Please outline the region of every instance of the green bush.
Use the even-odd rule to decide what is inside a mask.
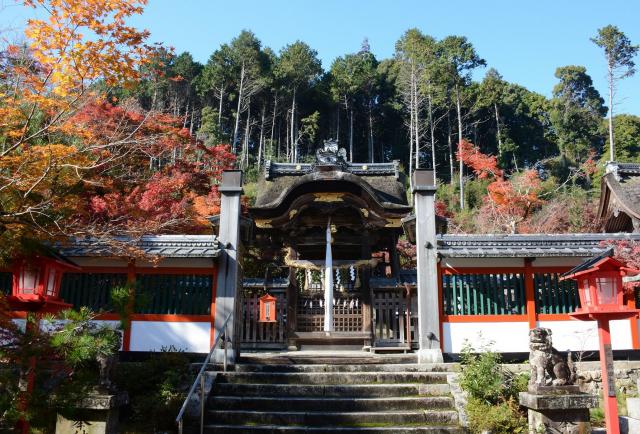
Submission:
[[[528,374],[514,374],[503,369],[501,365],[501,356],[486,346],[481,348],[479,352],[467,345],[463,349],[461,356],[462,366],[462,372],[460,376],[460,385],[468,394],[467,412],[470,430],[476,434],[487,430],[497,434],[504,433],[524,433],[527,429],[527,422],[523,411],[521,411],[518,404],[518,393],[527,389],[528,379]]]
[[[494,434],[506,434],[525,433],[527,430],[527,421],[523,414],[519,409],[518,404],[512,399],[495,404],[490,405],[480,399],[470,398],[466,407],[470,430],[474,433],[481,433],[488,430]]]
[[[130,400],[129,410],[124,412],[124,430],[139,433],[152,432],[175,429],[175,418],[185,398],[188,389],[195,376],[189,369],[189,359],[183,353],[169,352],[155,354],[144,362],[120,363],[115,377],[120,389],[128,392]]]

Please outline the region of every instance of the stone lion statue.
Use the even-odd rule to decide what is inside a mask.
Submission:
[[[576,369],[573,363],[571,353],[569,352],[566,360],[552,345],[552,333],[551,329],[538,327],[529,331],[529,340],[530,354],[529,359],[531,366],[531,377],[529,383],[530,386],[549,386],[574,385],[576,378]]]

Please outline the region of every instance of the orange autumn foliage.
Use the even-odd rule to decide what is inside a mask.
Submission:
[[[503,171],[498,167],[497,157],[481,153],[477,146],[466,140],[462,140],[456,152],[456,157],[459,162],[461,160],[466,166],[470,167],[479,179],[485,179],[490,177],[501,178],[503,175]]]
[[[493,180],[487,187],[487,194],[484,199],[484,203],[479,212],[479,218],[489,225],[492,231],[499,230],[515,233],[519,230],[526,230],[526,225],[521,224],[531,216],[532,212],[544,202],[539,196],[542,186],[542,182],[537,172],[531,168],[512,174],[507,178],[497,162],[496,157],[482,153],[477,146],[467,141],[460,142],[457,158],[470,167],[479,179],[493,178]]]
[[[193,141],[181,128],[168,127],[171,121],[137,111],[137,134],[110,136],[104,134],[106,126],[81,120],[79,113],[101,99],[94,90],[98,81],[108,85],[126,86],[139,80],[141,68],[147,61],[151,47],[145,44],[148,34],[126,24],[131,17],[142,12],[147,0],[24,0],[26,5],[34,8],[36,18],[29,20],[25,32],[27,39],[24,45],[9,45],[1,48],[0,67],[0,259],[11,257],[20,249],[24,239],[48,239],[72,236],[104,236],[111,228],[99,222],[89,205],[91,196],[131,193],[135,176],[145,186],[155,175],[134,168],[148,166],[150,149],[161,159],[173,143]],[[114,225],[117,230],[124,229],[116,220]],[[209,195],[210,189],[195,195]],[[145,123],[150,120],[158,121],[156,125]],[[141,223],[134,230],[143,230]]]

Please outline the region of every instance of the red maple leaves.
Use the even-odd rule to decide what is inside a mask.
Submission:
[[[527,229],[520,224],[525,221],[537,207],[543,203],[539,195],[542,188],[542,181],[535,170],[529,169],[514,173],[507,178],[498,164],[496,157],[482,153],[477,146],[463,139],[456,154],[458,159],[471,168],[479,179],[493,178],[493,182],[487,186],[487,195],[484,199],[484,204],[480,209],[478,217],[486,221],[486,226],[494,228],[498,227],[513,233]]]
[[[206,217],[219,212],[219,197],[217,185],[223,170],[233,167],[235,159],[227,144],[208,147],[196,141],[182,125],[180,119],[162,113],[145,112],[127,105],[117,106],[104,102],[94,102],[86,105],[73,120],[83,127],[85,141],[89,141],[100,150],[101,157],[105,164],[84,195],[88,210],[81,216],[87,225],[110,225],[130,233],[147,233],[165,231],[198,232],[207,227]],[[119,147],[126,147],[124,153]]]

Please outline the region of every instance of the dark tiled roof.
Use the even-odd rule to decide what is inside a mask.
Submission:
[[[603,241],[610,240],[633,240],[640,241],[640,234],[527,234],[507,235],[503,234],[483,235],[461,235],[445,234],[438,236],[438,254],[443,257],[477,258],[486,257],[589,257],[603,253],[609,247],[603,246]]]
[[[258,182],[254,208],[276,208],[295,188],[304,188],[321,191],[331,191],[333,184],[340,185],[343,190],[345,184],[352,184],[370,192],[373,197],[385,208],[408,208],[404,176],[399,170],[399,162],[385,163],[348,163],[345,168],[337,167],[331,171],[320,172],[311,164],[278,163],[268,162],[265,168],[265,177]],[[317,187],[316,184],[321,184],[322,188]]]
[[[346,171],[361,176],[390,176],[399,177],[399,161],[394,161],[387,163],[346,163]],[[314,165],[309,163],[280,163],[269,161],[265,163],[265,180],[273,179],[282,176],[301,176],[313,171]]]
[[[607,164],[606,172],[602,179],[601,196],[599,208],[599,217],[603,219],[605,230],[632,230],[631,219],[640,219],[640,164],[636,163],[614,163]]]
[[[90,239],[77,239],[72,242],[58,247],[59,251],[66,256],[73,257],[98,257],[121,256],[128,245],[131,249],[138,249],[150,256],[158,256],[168,258],[213,258],[219,256],[222,248],[216,236],[212,235],[158,235],[154,236],[145,236],[136,242],[130,242],[125,238],[117,240],[120,245],[116,247]]]

